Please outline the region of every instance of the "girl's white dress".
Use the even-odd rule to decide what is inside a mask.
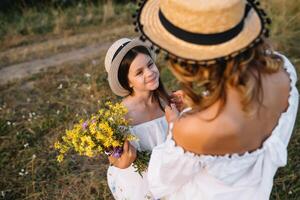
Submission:
[[[132,166],[123,170],[113,166],[109,166],[107,173],[107,178],[109,187],[115,199],[120,200],[135,200],[154,199],[150,191],[147,178],[147,172],[142,174],[144,176],[142,177],[138,174]],[[148,150],[152,150],[156,146],[164,142],[166,138],[168,125],[165,116],[159,118],[137,125],[133,126],[131,129],[131,133],[135,135],[139,140],[130,143],[139,151]]]
[[[263,143],[262,147],[250,153],[248,152],[242,155],[235,154],[222,156],[200,155],[196,155],[190,152],[185,152],[180,146],[176,146],[172,137],[171,129],[173,124],[170,124],[170,132],[165,142],[153,149],[148,170],[148,179],[151,191],[155,198],[159,198],[177,200],[256,200],[265,200],[269,199],[273,184],[273,178],[278,168],[286,165],[287,161],[287,148],[293,129],[297,113],[299,94],[296,87],[297,75],[295,70],[291,63],[283,56],[285,62],[284,66],[290,77],[290,92],[288,101],[289,105],[287,110],[280,117],[277,126],[273,129],[272,133]]]

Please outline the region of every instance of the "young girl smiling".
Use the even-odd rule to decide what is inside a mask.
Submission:
[[[162,84],[160,77],[159,71],[154,62],[155,55],[145,44],[137,40],[132,40],[124,38],[115,42],[109,49],[106,55],[105,62],[105,66],[108,73],[108,78],[109,84],[113,92],[117,95],[123,97],[122,104],[129,110],[126,118],[130,120],[132,126],[131,131],[139,140],[130,143],[125,141],[122,154],[120,158],[115,158],[109,155],[109,160],[112,166],[110,166],[107,173],[108,183],[110,189],[115,199],[130,199],[134,200],[149,199],[153,199],[152,194],[149,192],[146,171],[140,176],[131,165],[136,158],[136,151],[151,151],[152,148],[165,141],[167,130],[167,122],[164,115],[164,108],[169,102],[169,97]]]

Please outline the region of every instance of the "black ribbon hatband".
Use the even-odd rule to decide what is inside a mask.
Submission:
[[[167,31],[178,38],[187,42],[202,45],[213,45],[220,44],[226,42],[230,40],[236,36],[242,31],[244,24],[244,20],[247,16],[251,8],[250,4],[246,4],[244,17],[242,19],[237,25],[230,29],[226,31],[221,33],[209,34],[204,34],[189,32],[178,27],[171,23],[164,15],[160,9],[159,12],[159,18],[162,24]]]
[[[120,46],[114,54],[112,60],[113,61],[119,53],[129,42],[130,41],[126,42]]]

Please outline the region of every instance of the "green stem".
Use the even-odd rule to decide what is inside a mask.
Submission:
[[[137,155],[137,156],[134,162],[133,161],[133,166],[136,170],[134,171],[138,172],[141,177],[142,177],[142,172],[146,171],[147,170],[150,159],[151,153],[150,151],[143,151],[139,152],[138,150]]]

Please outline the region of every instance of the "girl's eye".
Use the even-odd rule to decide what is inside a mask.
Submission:
[[[149,63],[148,68],[152,68],[153,67],[153,63]]]
[[[142,71],[138,71],[136,74],[136,76],[143,74],[142,73]]]

